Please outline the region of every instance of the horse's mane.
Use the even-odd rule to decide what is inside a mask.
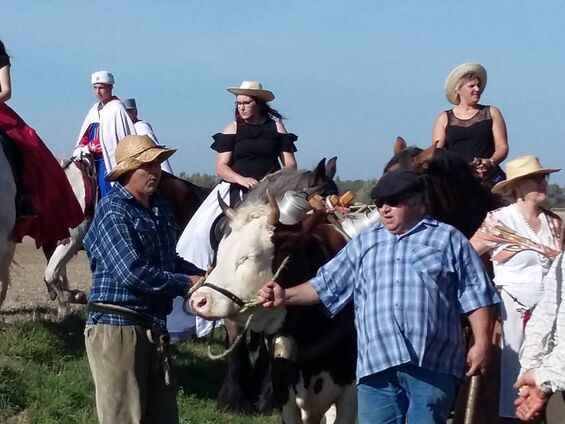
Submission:
[[[268,203],[267,190],[277,198],[282,197],[286,191],[303,191],[310,195],[318,191],[324,195],[337,194],[337,187],[331,176],[325,175],[325,160],[323,160],[314,171],[306,170],[283,169],[268,175],[261,180],[256,187],[249,192],[242,205],[253,203]]]

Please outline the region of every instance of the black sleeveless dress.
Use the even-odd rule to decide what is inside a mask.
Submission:
[[[229,166],[240,175],[260,180],[267,174],[282,169],[278,158],[281,152],[293,153],[297,151],[294,143],[297,139],[296,135],[291,133],[283,134],[277,131],[276,122],[269,118],[264,123],[256,125],[250,124],[238,124],[236,134],[228,134],[218,133],[213,135],[214,142],[210,147],[219,153],[232,152],[232,161]],[[246,191],[243,187],[232,183],[239,190]]]

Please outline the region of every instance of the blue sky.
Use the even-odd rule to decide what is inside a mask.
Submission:
[[[115,94],[122,98],[136,97],[141,117],[150,122],[162,144],[180,148],[171,161],[175,171],[214,173],[214,153],[210,148],[212,134],[221,130],[233,116],[233,97],[225,88],[239,85],[242,80],[259,80],[277,95],[272,105],[287,117],[286,127],[299,136],[297,157],[300,167],[310,168],[322,157],[338,156],[338,175],[345,179],[376,177],[391,154],[392,142],[398,134],[422,148],[430,144],[432,123],[439,112],[450,107],[443,94],[443,83],[450,70],[461,62],[480,62],[488,69],[488,83],[481,103],[499,106],[507,122],[511,158],[523,154],[537,154],[546,167],[565,166],[565,32],[565,2],[557,0],[539,2],[510,0],[465,2],[428,0],[395,2],[327,0],[257,1],[229,0],[110,1],[82,2],[66,0],[3,1],[0,34],[12,55],[13,97],[9,104],[36,130],[57,156],[70,156],[84,116],[95,100],[91,92],[90,73],[103,69],[113,72],[116,78]],[[565,185],[565,170],[552,176],[552,181]]]

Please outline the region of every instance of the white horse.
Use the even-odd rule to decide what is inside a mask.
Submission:
[[[86,294],[79,290],[70,290],[66,265],[81,248],[83,239],[92,221],[92,214],[85,213],[86,218],[81,224],[70,230],[70,239],[57,245],[51,254],[48,248],[44,248],[48,261],[44,276],[50,299],[56,302],[59,318],[67,315],[69,311],[69,303],[86,303]],[[92,158],[84,155],[81,160],[64,160],[60,162],[64,170],[67,178],[84,213],[87,207],[86,198],[87,184],[91,185],[93,195],[96,195],[96,178]],[[83,169],[87,175],[86,182],[83,176]]]
[[[5,155],[2,147],[0,145],[0,206],[0,244],[0,308],[5,299],[10,279],[10,265],[13,259],[15,248],[15,244],[11,239],[11,234],[16,220],[15,201],[16,187],[11,167]]]

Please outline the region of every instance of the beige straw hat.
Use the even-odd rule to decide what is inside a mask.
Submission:
[[[462,77],[469,74],[474,74],[481,80],[481,95],[485,88],[487,81],[487,75],[486,70],[482,65],[475,63],[464,63],[452,70],[446,79],[444,86],[445,94],[448,101],[454,105],[458,105],[460,101],[457,91],[458,85]]]
[[[239,87],[231,87],[226,90],[236,95],[246,95],[256,97],[261,99],[267,102],[272,101],[276,96],[270,91],[263,89],[262,84],[258,81],[243,81]]]
[[[128,172],[136,170],[144,164],[155,162],[161,163],[166,160],[176,152],[176,149],[170,149],[162,146],[158,146],[148,135],[130,135],[123,138],[118,144],[115,151],[116,165],[106,176],[105,180],[109,182],[116,181],[119,177]]]
[[[505,167],[505,172],[507,177],[505,180],[498,183],[492,188],[492,193],[500,193],[505,191],[512,183],[521,178],[534,175],[555,173],[554,172],[561,170],[556,168],[543,168],[538,158],[532,155],[528,155],[524,156],[518,157],[508,162]]]

